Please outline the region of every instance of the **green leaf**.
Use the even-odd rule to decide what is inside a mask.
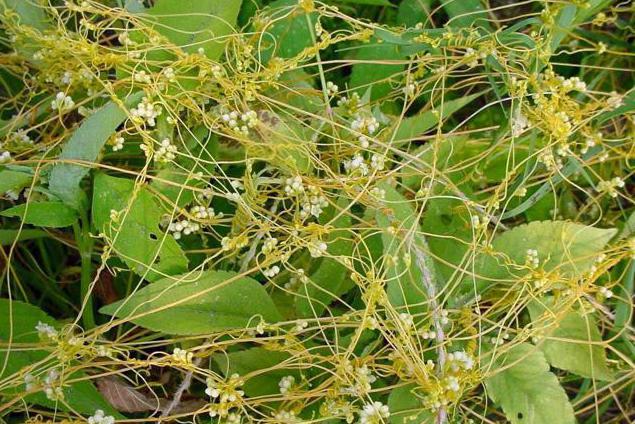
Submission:
[[[430,20],[428,18],[431,11],[431,6],[432,0],[404,0],[400,3],[396,19],[398,24],[408,27],[413,27],[419,23],[427,22],[429,27]]]
[[[315,272],[311,274],[309,278],[310,282],[304,285],[304,290],[300,291],[296,301],[296,310],[299,316],[321,316],[328,304],[351,288],[353,283],[348,279],[348,269],[335,258],[325,257]],[[329,235],[327,252],[329,256],[338,257],[350,257],[354,246],[350,234],[346,229],[351,226],[351,217],[346,213],[341,215],[335,220],[329,223],[336,228]],[[339,209],[345,206],[349,202],[348,198],[342,198],[338,203]],[[339,228],[344,230],[337,230]]]
[[[204,54],[211,60],[218,60],[224,52],[225,45],[229,35],[233,33],[242,0],[181,0],[177,1],[171,0],[160,0],[144,14],[144,18],[149,18],[153,25],[153,29],[187,53],[196,53],[200,48],[204,48]]]
[[[492,370],[494,374],[485,380],[488,395],[495,403],[501,406],[508,420],[513,424],[572,424],[576,422],[572,407],[566,394],[555,375],[549,371],[549,366],[541,352],[535,347],[525,342],[512,347],[496,359]]]
[[[296,379],[296,383],[300,382],[300,374],[298,370],[289,369],[284,367],[284,362],[289,360],[292,356],[288,353],[279,351],[273,351],[258,347],[236,352],[214,354],[212,357],[224,375],[229,376],[237,372],[245,381],[243,388],[247,396],[254,397],[271,395],[280,393],[279,382],[285,376],[292,376]]]
[[[483,6],[481,0],[441,0],[444,9],[450,18],[449,25],[458,28],[467,28],[474,25],[484,27],[488,29],[491,27],[487,21],[488,15],[487,11]]]
[[[386,209],[378,209],[376,213],[376,219],[379,226],[382,230],[383,256],[388,299],[394,307],[407,307],[410,314],[425,312],[426,293],[422,285],[423,277],[415,259],[415,255],[411,252],[410,244],[413,240],[418,243],[420,230],[418,223],[418,216],[410,203],[394,188],[386,183],[382,183],[377,186],[386,191],[384,201]],[[415,235],[407,241],[405,235],[411,233]],[[398,226],[395,234],[393,223]]]
[[[106,314],[128,319],[134,323],[145,328],[170,334],[185,335],[198,335],[231,329],[244,328],[250,323],[254,325],[258,322],[256,317],[261,316],[266,322],[273,323],[280,321],[281,317],[263,286],[251,278],[241,277],[235,273],[224,271],[207,271],[199,273],[193,273],[165,278],[139,290],[128,298],[104,307],[99,312]]]
[[[20,230],[4,229],[0,229],[0,245],[8,245],[21,241],[34,239],[47,237],[49,235],[44,231],[36,229],[24,229]]]
[[[417,386],[414,384],[409,384],[392,390],[388,398],[388,405],[390,412],[390,424],[408,424],[412,423],[427,424],[432,424],[435,418],[434,414],[424,408],[422,397],[418,397],[413,393]]]
[[[38,31],[43,33],[53,28],[53,25],[46,12],[46,7],[49,7],[48,2],[45,7],[42,1],[32,0],[4,0],[0,2],[0,13],[5,19],[11,16],[12,24],[18,25],[24,29],[30,27]],[[34,53],[38,51],[39,47],[32,38],[28,37],[20,37],[14,44],[17,51],[27,58],[32,59]],[[7,13],[11,11],[10,15]]]
[[[8,217],[18,217],[28,224],[44,227],[59,228],[73,225],[77,220],[77,212],[73,209],[61,202],[29,202],[2,211],[0,215]]]
[[[112,177],[99,173],[94,180],[92,218],[94,227],[105,234],[114,250],[134,272],[153,282],[162,276],[181,273],[187,270],[187,258],[174,238],[159,227],[163,212],[151,193],[143,186],[135,190],[134,180]],[[110,216],[111,211],[119,212],[120,217],[118,222],[112,222]]]
[[[268,62],[272,57],[291,58],[297,55],[307,48],[313,45],[313,40],[311,34],[313,33],[316,20],[316,13],[307,14],[298,4],[297,0],[278,0],[271,3],[268,7],[267,15],[277,20],[273,25],[268,26],[262,37],[261,52],[262,59],[264,63]],[[279,19],[284,15],[284,19]]]
[[[406,58],[396,45],[380,43],[363,44],[358,47],[358,51],[354,59],[356,61],[367,62],[365,63],[355,63],[353,66],[349,84],[351,88],[356,90],[362,96],[371,86],[372,88],[370,99],[375,100],[379,99],[389,94],[391,90],[390,80],[394,78],[397,82],[401,77],[401,73],[405,67],[404,63],[398,63],[399,61],[404,62]]]
[[[91,164],[95,163],[101,150],[109,138],[120,124],[128,117],[127,112],[114,102],[109,102],[85,120],[65,145],[59,157],[59,160],[87,162],[87,164],[78,165],[70,163],[57,164],[51,171],[49,186],[50,191],[67,204],[78,210],[82,208],[83,191],[80,187],[81,180],[88,174]],[[140,92],[127,97],[126,107],[136,105],[144,94]]]
[[[446,119],[459,110],[485,93],[481,92],[444,102],[433,110],[429,110],[414,116],[405,118],[397,123],[394,140],[411,140],[437,125],[441,121]]]
[[[0,172],[0,194],[3,194],[9,191],[19,192],[22,189],[26,187],[31,185],[34,177],[32,174],[5,169]]]
[[[38,308],[26,303],[4,299],[0,299],[0,341],[3,345],[0,355],[0,363],[5,364],[0,378],[23,381],[26,369],[44,360],[50,356],[50,351],[43,349],[38,349],[37,345],[40,341],[35,327],[40,322],[59,328],[55,320]],[[67,379],[82,379],[82,380],[63,387],[64,397],[64,402],[56,402],[48,399],[42,391],[24,397],[27,403],[40,405],[52,409],[69,410],[65,403],[72,409],[82,413],[92,415],[96,409],[102,409],[109,415],[124,418],[105,401],[92,383],[86,379],[86,374],[80,371],[67,375]],[[4,397],[15,396],[21,396],[24,391],[24,384],[17,387],[7,387],[0,391]]]
[[[556,270],[563,276],[567,278],[574,278],[589,270],[607,243],[616,233],[616,229],[601,229],[575,223],[563,221],[545,221],[526,224],[505,232],[493,240],[492,247],[495,254],[483,254],[477,262],[475,271],[477,275],[491,279],[517,280],[530,272],[525,265],[527,249],[533,249],[537,250],[541,268],[547,272]],[[511,261],[514,265],[507,265]]]
[[[364,5],[377,6],[384,6],[393,7],[393,4],[388,0],[335,0],[337,1],[333,1],[333,3],[347,3]]]
[[[544,339],[539,345],[547,360],[554,367],[569,371],[580,376],[608,381],[612,379],[612,374],[608,367],[605,349],[601,345],[602,339],[594,318],[591,314],[582,314],[573,310],[562,313],[553,309],[553,302],[547,298],[530,302],[528,307],[533,323],[533,328],[545,328]]]

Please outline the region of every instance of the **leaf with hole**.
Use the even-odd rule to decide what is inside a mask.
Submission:
[[[496,358],[491,371],[493,375],[484,380],[488,395],[496,404],[501,406],[508,420],[513,424],[572,424],[576,422],[572,407],[566,394],[555,375],[549,371],[549,366],[542,353],[539,349],[525,342],[512,347],[507,351]]]
[[[164,275],[178,274],[187,270],[188,261],[184,253],[172,236],[158,226],[164,214],[156,199],[143,184],[137,186],[134,180],[113,177],[99,173],[95,178],[93,192],[92,221],[95,228],[106,236],[106,240],[116,254],[138,275],[144,275],[146,279],[153,281]],[[113,212],[118,215],[118,219],[114,221],[110,218]]]

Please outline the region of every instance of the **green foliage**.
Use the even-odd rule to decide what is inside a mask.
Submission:
[[[316,422],[334,424],[513,422],[517,424],[630,422],[635,347],[632,336],[635,243],[632,158],[635,102],[632,12],[618,1],[315,0],[0,0],[0,346],[0,415],[5,422],[207,422],[216,424]]]
[[[244,327],[253,320],[259,317],[267,322],[272,323],[280,321],[281,317],[267,293],[257,281],[224,271],[210,271],[199,273],[193,273],[161,279],[148,286],[138,290],[126,299],[109,305],[101,309],[102,313],[128,319],[138,325],[147,328],[169,334],[185,335],[205,334],[210,332]]]
[[[134,180],[112,177],[99,173],[95,178],[93,193],[93,209],[92,218],[93,226],[111,240],[111,247],[115,250],[134,272],[152,281],[158,279],[163,274],[177,274],[186,270],[188,261],[180,246],[159,227],[162,214],[159,206],[150,192],[142,186],[136,189]]]
[[[508,420],[513,424],[524,423],[545,424],[550,423],[559,424],[576,423],[573,410],[565,392],[560,385],[555,375],[549,371],[549,367],[542,353],[535,347],[526,343],[522,343],[499,355],[495,361],[491,371],[493,375],[484,381],[490,398],[502,407]]]

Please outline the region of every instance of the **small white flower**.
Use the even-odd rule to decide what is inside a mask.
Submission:
[[[55,98],[51,103],[51,108],[54,110],[58,110],[61,112],[67,111],[73,108],[75,104],[72,98],[68,96],[63,92],[58,92]]]
[[[88,424],[114,424],[115,420],[113,416],[106,416],[103,410],[97,409],[99,410],[96,410],[94,415],[88,418]]]
[[[10,152],[6,151],[5,151],[1,153],[0,154],[0,164],[8,162],[11,160],[11,156]]]
[[[388,406],[378,401],[374,401],[376,402],[366,404],[360,412],[359,421],[360,424],[374,424],[381,423],[390,416],[390,412]]]
[[[521,135],[529,128],[530,124],[529,120],[523,115],[519,107],[514,114],[512,121],[512,136],[517,137]]]
[[[262,271],[262,272],[265,277],[272,278],[277,275],[280,271],[280,270],[279,266],[275,265],[271,267]]]
[[[339,90],[339,87],[332,82],[330,81],[328,81],[326,85],[326,87],[327,93],[331,96],[333,96],[337,94]]]
[[[176,362],[184,364],[191,364],[192,362],[193,357],[193,353],[183,349],[176,347],[178,348],[174,348],[172,356],[173,360]]]
[[[47,338],[52,340],[56,340],[58,336],[58,333],[56,329],[50,325],[39,321],[35,328],[38,332],[39,337],[42,338]]]
[[[281,394],[285,394],[289,392],[293,386],[295,382],[295,377],[290,375],[284,377],[282,377],[278,384],[279,386],[280,392]]]

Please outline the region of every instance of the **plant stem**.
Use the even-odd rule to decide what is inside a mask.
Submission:
[[[85,225],[80,228],[80,224],[75,224],[74,228],[80,254],[81,266],[81,270],[80,295],[83,303],[82,312],[82,319],[84,330],[88,330],[96,327],[93,312],[93,304],[92,297],[90,292],[92,280],[92,259],[93,241]]]

